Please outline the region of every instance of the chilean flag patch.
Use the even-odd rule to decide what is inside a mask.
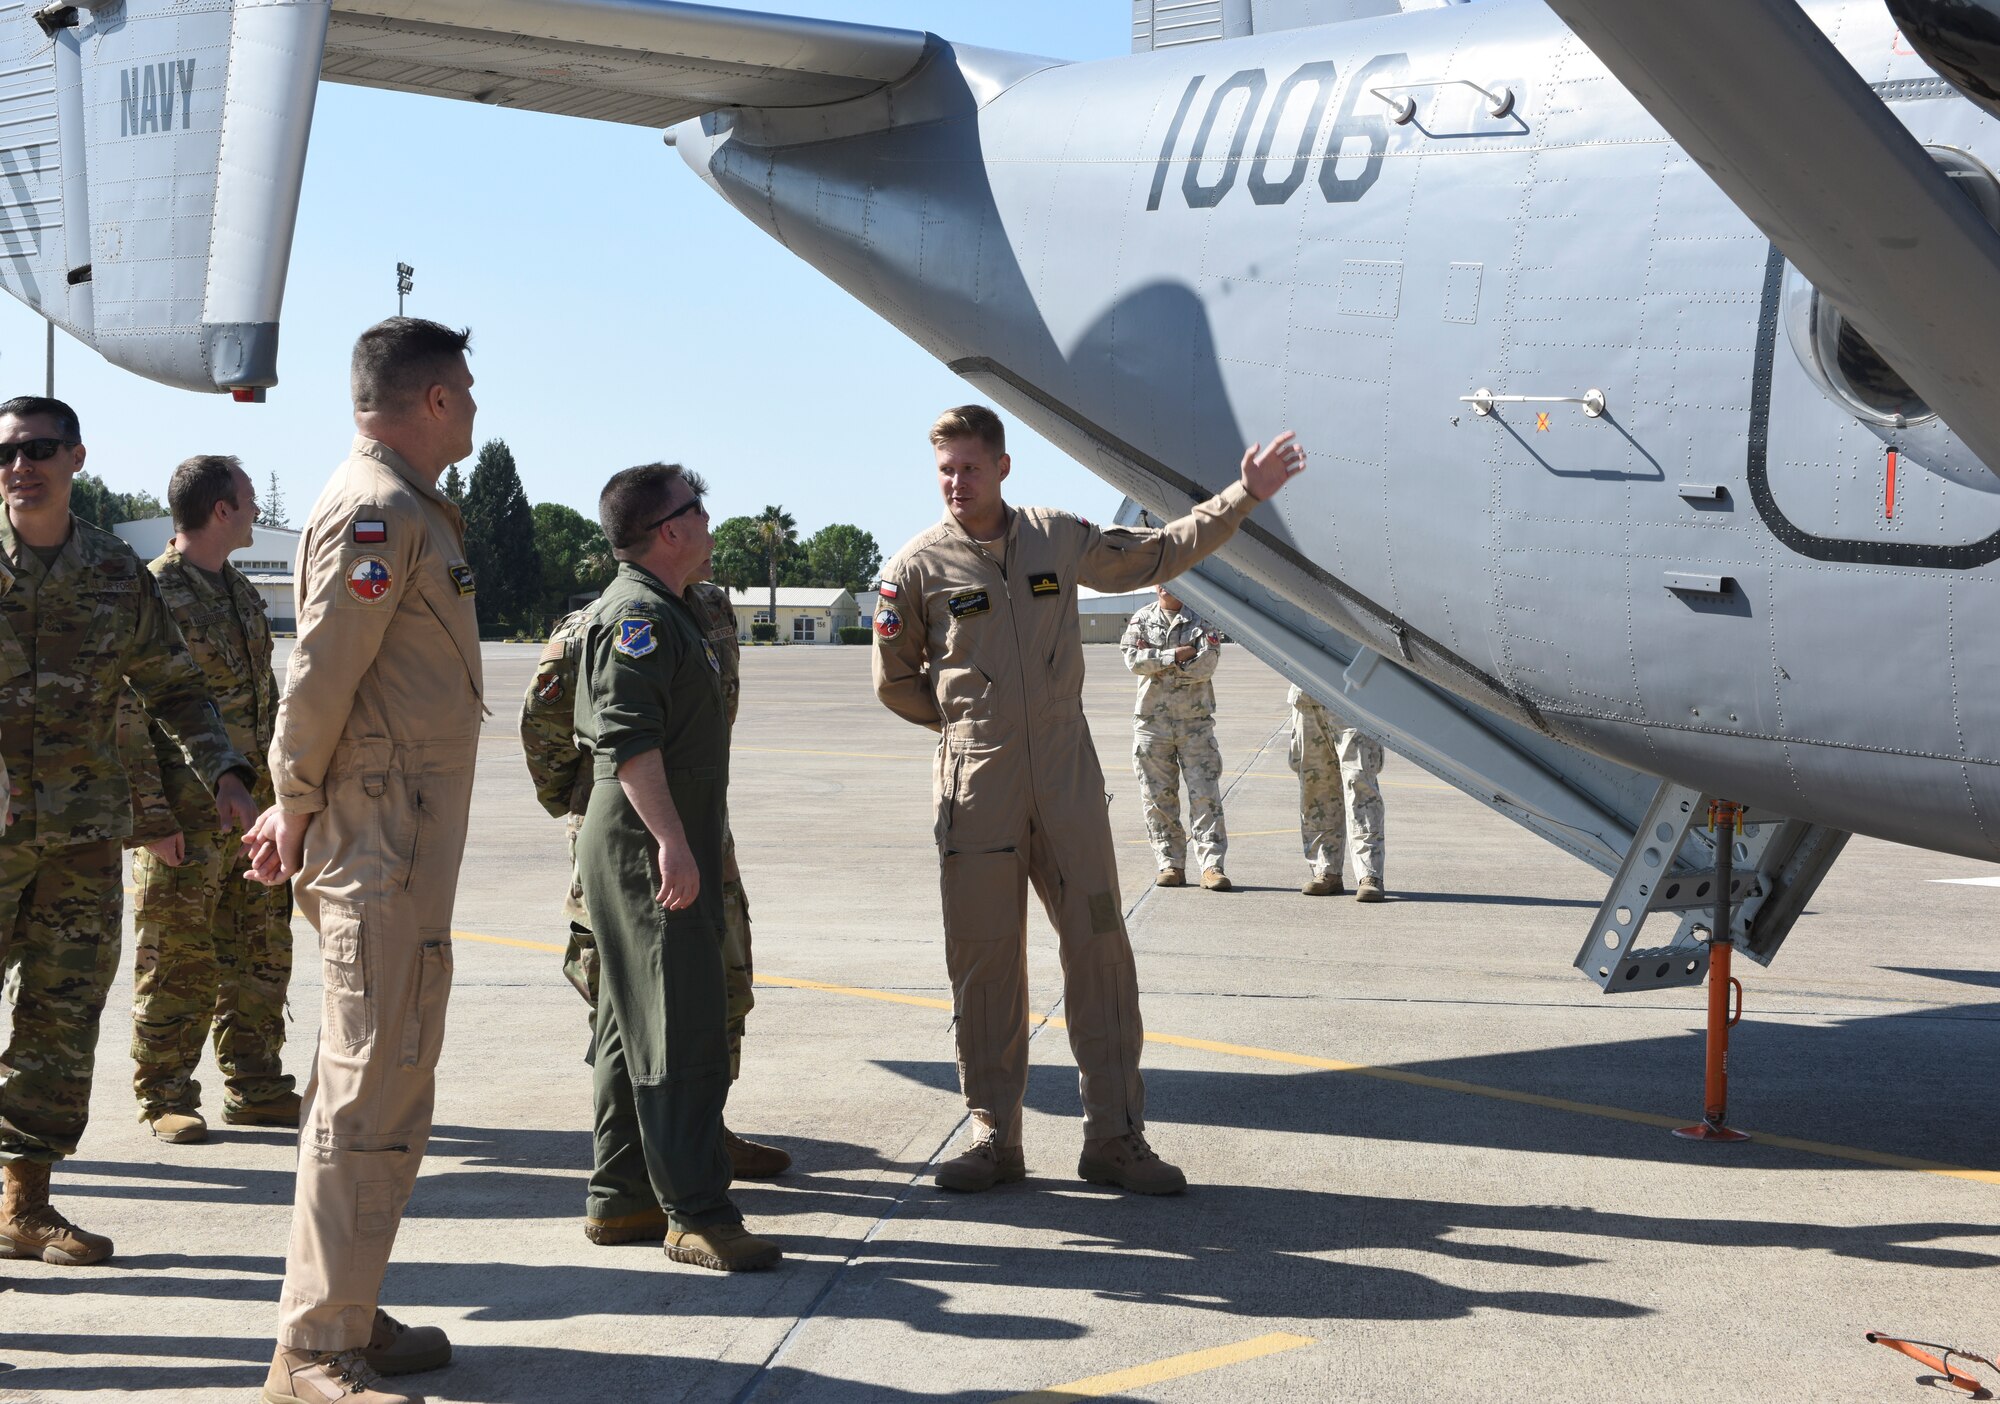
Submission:
[[[387,542],[386,522],[380,520],[370,521],[357,520],[352,524],[351,536],[354,543],[367,544],[377,544]]]

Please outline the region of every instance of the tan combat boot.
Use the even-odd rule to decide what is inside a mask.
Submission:
[[[782,1258],[779,1244],[753,1236],[739,1223],[722,1222],[691,1229],[670,1229],[666,1237],[665,1252],[669,1259],[724,1272],[765,1270],[775,1266]]]
[[[1312,876],[1300,889],[1303,895],[1312,896],[1343,895],[1345,891],[1341,876],[1337,874],[1321,875]]]
[[[142,1115],[155,1138],[171,1144],[195,1144],[207,1141],[208,1131],[206,1123],[198,1111],[167,1111],[150,1116]]]
[[[591,1242],[600,1246],[613,1246],[637,1242],[663,1242],[670,1224],[667,1211],[655,1206],[632,1214],[600,1219],[586,1216],[584,1227],[585,1236]]]
[[[1381,879],[1374,877],[1364,876],[1357,882],[1356,901],[1364,903],[1378,903],[1385,900],[1384,888]]]
[[[426,1404],[423,1396],[382,1387],[377,1372],[369,1366],[360,1349],[337,1352],[316,1352],[280,1347],[276,1352],[260,1396],[264,1404]]]
[[[302,1100],[295,1091],[268,1102],[250,1104],[224,1103],[223,1121],[230,1125],[290,1128],[299,1127]]]
[[[737,1135],[724,1126],[723,1139],[731,1161],[733,1179],[773,1179],[791,1167],[792,1157],[781,1148],[747,1140]]]
[[[77,1266],[101,1263],[112,1256],[113,1240],[78,1229],[48,1203],[49,1164],[15,1159],[4,1164],[4,1193],[0,1193],[0,1258],[37,1258],[52,1265]]]
[[[941,1188],[961,1192],[979,1192],[992,1188],[995,1184],[1016,1182],[1025,1179],[1024,1151],[1021,1146],[1001,1147],[991,1136],[983,1136],[962,1152],[940,1164],[934,1176],[934,1183]]]
[[[378,1308],[375,1315],[370,1341],[362,1350],[363,1359],[369,1368],[382,1375],[396,1376],[420,1373],[441,1368],[450,1362],[452,1354],[450,1342],[443,1329],[433,1326],[409,1327]]]
[[[1220,868],[1212,867],[1204,871],[1201,880],[1201,886],[1207,890],[1222,892],[1231,891],[1232,883]]]
[[[1141,1194],[1160,1195],[1179,1193],[1187,1188],[1186,1178],[1179,1169],[1163,1160],[1151,1149],[1142,1133],[1133,1130],[1122,1136],[1086,1141],[1078,1166],[1078,1173],[1085,1181],[1119,1187]]]
[[[1155,881],[1155,886],[1165,888],[1182,887],[1186,885],[1184,870],[1179,867],[1168,867],[1160,870]]]

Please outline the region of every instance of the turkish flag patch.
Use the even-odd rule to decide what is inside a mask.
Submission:
[[[364,521],[356,519],[351,528],[351,538],[357,544],[377,544],[387,542],[386,522],[379,520]]]

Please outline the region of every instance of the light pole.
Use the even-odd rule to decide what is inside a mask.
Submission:
[[[413,289],[413,266],[399,261],[396,266],[397,270],[398,316],[404,315],[404,299]]]

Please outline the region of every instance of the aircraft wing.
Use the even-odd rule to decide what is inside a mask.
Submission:
[[[277,380],[278,324],[319,78],[656,127],[731,105],[794,107],[839,103],[874,92],[919,66],[930,41],[925,33],[775,16],[657,0],[348,0],[337,8],[326,0],[58,0],[42,7],[0,6],[0,286],[121,367],[177,387],[257,397]]]
[[[328,80],[659,128],[726,106],[791,107],[823,105],[866,95],[908,74],[924,56],[925,33],[652,0],[334,0],[321,75]]]
[[[1793,264],[1845,314],[1989,468],[2000,475],[2000,239],[1823,31],[1791,0],[1547,0],[1551,8]]]

